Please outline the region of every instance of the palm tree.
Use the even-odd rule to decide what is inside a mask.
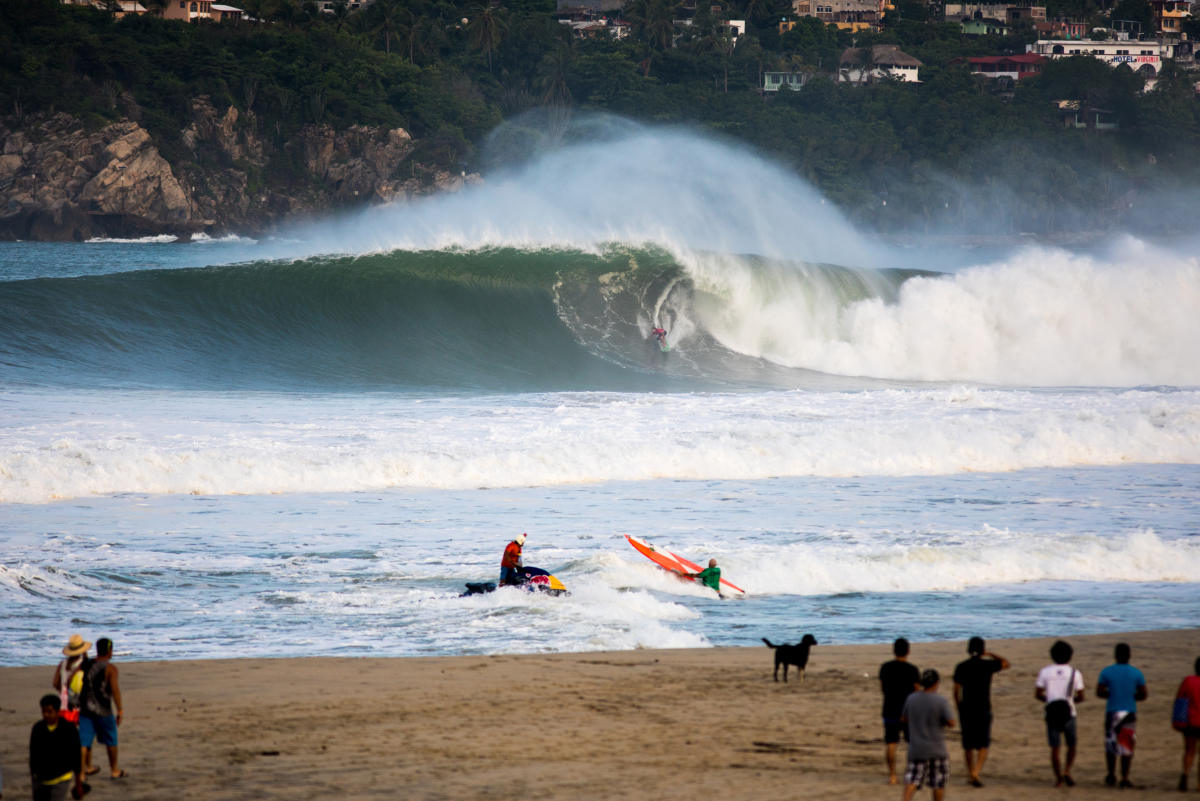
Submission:
[[[386,53],[390,55],[390,45],[393,38],[398,38],[399,31],[402,26],[402,15],[406,13],[395,0],[376,0],[369,8],[373,20],[372,33],[382,33]]]
[[[641,63],[644,77],[649,75],[651,63],[655,52],[664,52],[674,44],[674,19],[678,4],[675,0],[636,0],[626,8],[628,18],[632,24],[634,35],[641,44],[641,50],[644,57]]]
[[[335,29],[340,32],[349,14],[349,9],[346,0],[336,0],[332,8],[332,16],[334,21]]]
[[[471,17],[468,28],[472,48],[484,51],[487,55],[489,71],[492,72],[492,56],[507,30],[508,26],[503,17],[503,10],[490,2],[485,5],[477,5],[472,8]]]
[[[570,70],[572,55],[570,44],[560,43],[556,48],[547,53],[539,64],[534,84],[540,93],[540,100],[545,105],[557,108],[568,107],[573,104],[573,97],[568,85],[568,77]]]
[[[407,42],[410,63],[415,64],[415,52],[427,53],[426,43],[423,38],[423,34],[427,33],[427,19],[419,16],[412,12],[408,12],[408,21],[406,26],[401,29],[403,41]]]

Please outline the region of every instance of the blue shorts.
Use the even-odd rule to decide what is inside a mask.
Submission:
[[[118,729],[115,716],[94,716],[86,714],[81,714],[78,727],[81,747],[88,748],[92,747],[94,740],[98,739],[100,743],[106,746],[114,747],[118,745]]]

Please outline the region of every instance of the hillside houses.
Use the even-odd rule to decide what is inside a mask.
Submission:
[[[162,16],[167,19],[176,19],[190,21],[205,20],[228,21],[241,19],[244,14],[243,10],[234,6],[216,3],[211,0],[168,0],[162,11]]]
[[[949,63],[966,63],[973,75],[989,79],[1007,79],[1012,82],[1033,77],[1041,73],[1044,65],[1049,59],[1045,56],[1034,53],[1027,53],[1010,56],[971,57],[954,59]]]
[[[863,84],[879,80],[897,80],[903,82],[919,83],[918,70],[923,65],[921,61],[912,56],[902,52],[897,45],[876,45],[870,48],[849,48],[843,52],[839,61],[838,82],[844,83]]]
[[[943,18],[948,22],[960,22],[970,20],[993,20],[1010,28],[1023,22],[1034,24],[1047,19],[1047,13],[1045,6],[1023,5],[1008,3],[946,3],[943,7]]]
[[[794,14],[799,17],[813,17],[844,30],[855,32],[862,30],[879,30],[882,26],[884,14],[895,8],[890,0],[793,0],[792,7]]]

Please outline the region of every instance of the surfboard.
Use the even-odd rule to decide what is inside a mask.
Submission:
[[[662,568],[675,573],[684,578],[690,578],[690,574],[701,572],[702,568],[698,565],[672,552],[657,548],[644,540],[629,535],[625,535],[628,542],[640,553]],[[722,578],[719,583],[741,593],[745,593],[743,589]]]

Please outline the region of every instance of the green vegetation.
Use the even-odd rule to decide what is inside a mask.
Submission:
[[[963,38],[957,25],[925,21],[921,3],[901,3],[881,32],[851,35],[807,17],[781,35],[777,22],[791,11],[786,0],[734,0],[719,17],[704,6],[681,36],[675,0],[630,0],[623,14],[633,28],[628,39],[576,39],[554,17],[553,0],[378,0],[360,12],[318,13],[314,4],[285,0],[250,0],[241,4],[262,22],[188,24],[145,16],[114,21],[108,12],[42,0],[5,0],[0,7],[0,109],[15,115],[65,111],[98,124],[127,115],[141,120],[170,159],[190,118],[190,99],[207,94],[216,106],[252,110],[260,130],[284,143],[304,124],[403,126],[420,142],[419,159],[449,167],[474,166],[480,141],[501,121],[542,105],[566,114],[605,110],[649,122],[682,123],[740,141],[793,168],[851,214],[880,227],[953,224],[968,230],[1022,231],[1070,228],[1128,215],[1131,193],[1172,182],[1182,186],[1199,178],[1200,112],[1190,77],[1167,65],[1156,89],[1145,94],[1133,73],[1083,57],[1051,62],[1042,75],[1003,93],[971,76],[957,58],[1022,52],[1034,35],[1028,29],[1007,37]],[[845,47],[891,43],[923,61],[920,86],[882,80],[861,88],[835,83],[832,74]],[[1079,100],[1083,108],[1110,111],[1120,130],[1105,132],[1064,128],[1058,100]],[[805,88],[764,98],[757,90],[766,69],[811,73]],[[1097,15],[1093,0],[1059,0],[1052,13]],[[720,17],[748,20],[747,33],[734,44]],[[1145,13],[1145,0],[1121,0],[1122,14]],[[267,170],[276,174],[295,168],[278,159]]]

